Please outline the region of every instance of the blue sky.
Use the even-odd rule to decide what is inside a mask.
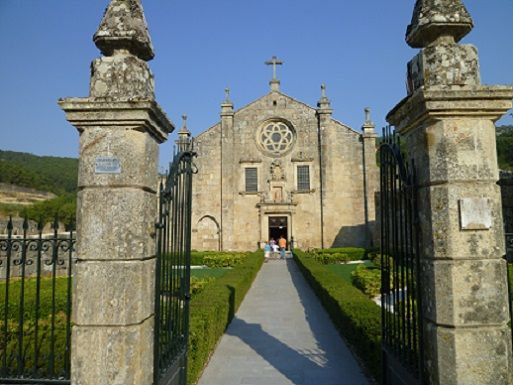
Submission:
[[[404,33],[411,17],[415,0],[251,0],[142,0],[157,57],[149,63],[156,78],[157,100],[174,123],[179,127],[182,113],[189,115],[188,124],[194,136],[217,122],[225,87],[230,87],[233,101],[237,109],[268,92],[271,69],[263,64],[275,54],[286,63],[277,70],[283,92],[314,107],[319,97],[321,83],[326,83],[335,118],[358,130],[363,121],[363,108],[370,105],[377,127],[384,126],[386,113],[405,96],[405,64],[418,52],[404,43]],[[0,42],[2,49],[0,59],[0,149],[30,152],[41,155],[78,156],[78,133],[66,121],[63,113],[57,105],[57,98],[69,96],[88,96],[89,63],[100,54],[91,40],[109,0],[0,0]],[[474,20],[475,28],[463,42],[475,44],[480,52],[482,81],[486,84],[513,84],[513,0],[465,0],[466,5]],[[168,161],[175,135],[171,135],[169,142],[161,147],[161,165]],[[513,123],[511,117],[503,119],[500,123]]]

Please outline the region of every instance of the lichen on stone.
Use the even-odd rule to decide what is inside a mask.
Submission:
[[[99,58],[93,61],[91,68],[90,97],[101,98],[112,100],[124,101],[131,100],[154,100],[154,81],[153,76],[146,62],[130,54],[117,54],[113,56]]]
[[[411,24],[407,27],[406,38],[407,43],[414,48],[422,48],[432,43],[442,36],[451,36],[457,42],[472,30],[473,26],[473,22],[471,17],[461,0],[417,0],[415,6],[411,22]]]
[[[127,50],[134,55],[145,61],[151,60],[154,56],[153,49],[142,7],[140,0],[112,0],[105,12],[99,27],[93,38],[96,45],[104,55],[111,56],[116,50],[123,49]]]

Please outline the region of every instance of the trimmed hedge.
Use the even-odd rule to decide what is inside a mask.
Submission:
[[[205,265],[212,268],[217,267],[233,267],[241,263],[248,253],[229,252],[207,251],[203,252],[193,251],[191,254],[191,265]]]
[[[67,293],[68,277],[56,277],[55,282],[55,313],[53,342],[51,333],[52,319],[52,292],[53,282],[51,277],[41,277],[40,282],[40,288],[39,297],[40,305],[36,326],[36,289],[37,279],[28,277],[24,282],[24,291],[23,336],[21,348],[21,357],[25,368],[23,372],[36,376],[58,377],[65,372],[66,325]],[[20,309],[21,279],[12,279],[9,284],[9,302],[6,310],[5,305],[5,295],[6,285],[5,281],[0,283],[0,357],[6,359],[8,373],[15,374],[17,369],[17,356],[20,349],[19,340],[19,325],[18,321]],[[53,358],[53,373],[50,369],[50,362],[52,341],[55,347]],[[34,359],[36,344],[39,358],[37,365]],[[4,318],[7,314],[7,333],[2,333],[5,327]]]
[[[256,252],[246,256],[241,263],[213,282],[207,285],[205,289],[191,299],[190,306],[190,323],[188,367],[188,385],[196,383],[219,339],[232,319],[262,265],[264,259],[261,252]]]
[[[315,258],[319,262],[323,264],[345,263],[352,261],[363,260],[367,258],[367,250],[363,248],[349,247],[340,247],[342,248],[319,249],[314,249],[308,254]]]
[[[351,345],[354,351],[365,365],[369,371],[379,382],[382,378],[381,367],[381,309],[359,290],[330,271],[307,254],[299,250],[294,250],[294,257],[300,269],[318,297],[339,331]]]
[[[37,340],[36,337],[36,321],[30,318],[23,323],[23,342],[21,352],[21,356],[24,367],[24,375],[29,373],[35,377],[57,378],[66,372],[65,364],[66,330],[66,324],[67,318],[65,313],[60,312],[55,315],[54,326],[54,333],[53,342],[55,349],[53,353],[53,361],[51,361],[52,337],[51,333],[52,323],[51,315],[39,319],[37,325]],[[19,325],[17,321],[10,321],[7,324],[7,331],[6,335],[0,335],[0,357],[5,358],[7,363],[7,373],[17,375],[17,364],[19,345],[18,337],[19,329]],[[37,343],[38,361],[36,366],[35,357],[36,345]],[[5,325],[3,321],[0,321],[0,330],[4,330]],[[2,349],[5,345],[7,350]],[[49,368],[52,364],[53,370]]]
[[[380,294],[381,286],[381,270],[374,267],[370,268],[364,265],[358,265],[352,273],[352,281],[353,285],[359,289],[368,296],[372,298]]]

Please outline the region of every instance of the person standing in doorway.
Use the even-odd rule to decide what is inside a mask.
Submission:
[[[280,248],[280,258],[284,259],[285,257],[285,251],[287,246],[287,242],[285,238],[281,235],[278,241],[278,244]]]

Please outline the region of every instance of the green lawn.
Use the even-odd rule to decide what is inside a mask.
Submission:
[[[191,277],[202,278],[209,278],[207,277],[220,278],[225,274],[231,269],[223,268],[208,268],[204,269],[191,269]]]
[[[361,264],[328,264],[330,265],[325,265],[325,268],[330,271],[334,273],[345,281],[349,283],[352,283],[352,272]],[[368,261],[364,263],[367,266],[371,266],[372,262]]]

